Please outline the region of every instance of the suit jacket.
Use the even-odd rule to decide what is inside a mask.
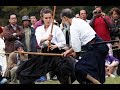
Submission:
[[[5,49],[6,53],[10,53],[14,51],[14,41],[16,40],[20,40],[21,42],[21,40],[24,36],[24,31],[22,27],[18,25],[17,24],[16,29],[15,31],[11,25],[7,25],[6,27],[5,25],[3,32],[3,36],[5,40]],[[16,36],[13,36],[13,33],[16,33]]]

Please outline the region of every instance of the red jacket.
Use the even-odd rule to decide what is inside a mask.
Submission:
[[[109,29],[108,25],[106,23],[102,17],[97,17],[99,18],[96,18],[94,22],[93,27],[95,31],[104,41],[108,41],[111,40]],[[106,15],[105,19],[106,17],[109,22],[110,22],[109,16],[108,18]]]

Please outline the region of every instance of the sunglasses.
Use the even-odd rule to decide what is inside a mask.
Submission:
[[[95,14],[100,14],[102,12],[95,12],[97,11],[93,12]]]

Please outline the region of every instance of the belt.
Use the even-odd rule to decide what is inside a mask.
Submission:
[[[92,39],[92,40],[87,43],[88,44],[95,44],[96,42],[95,38]]]

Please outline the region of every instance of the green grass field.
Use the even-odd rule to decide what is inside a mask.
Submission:
[[[106,80],[107,81],[103,84],[120,84],[120,76],[118,77],[114,77],[116,78],[111,77],[107,77]],[[47,80],[49,81],[41,82],[38,83],[37,81],[36,84],[60,84],[59,81]],[[79,84],[76,80],[73,84]]]
[[[106,80],[105,84],[120,84],[120,76],[118,77],[114,77],[116,78],[110,77],[106,78]]]

